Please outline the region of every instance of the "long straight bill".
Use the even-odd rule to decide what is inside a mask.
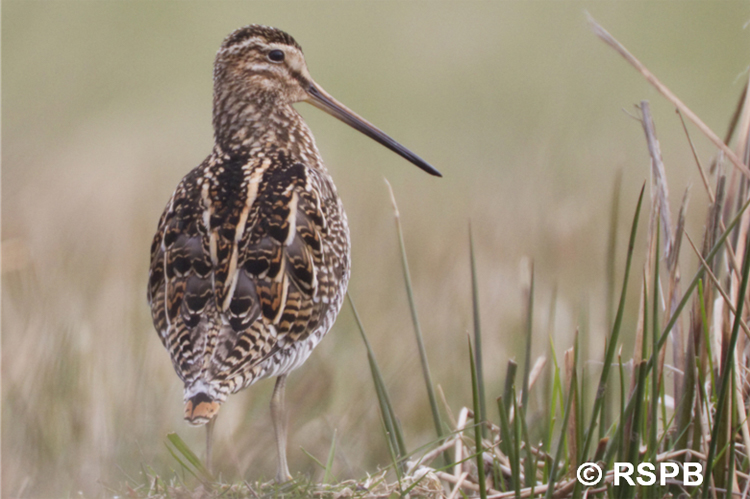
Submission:
[[[309,103],[335,117],[403,157],[426,172],[435,176],[442,177],[441,173],[421,158],[403,146],[379,129],[358,115],[336,100],[322,89],[311,83],[308,89],[310,97]]]

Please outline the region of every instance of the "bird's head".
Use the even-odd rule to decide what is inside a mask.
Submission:
[[[249,25],[233,32],[224,40],[216,57],[214,76],[214,107],[225,112],[250,113],[249,119],[263,121],[269,107],[290,105],[299,102],[307,102],[335,117],[400,155],[425,171],[433,175],[442,176],[437,170],[373,125],[336,100],[314,81],[309,73],[301,47],[290,35],[276,28],[258,25]],[[226,118],[215,114],[215,126],[220,125],[217,121]]]
[[[216,58],[214,76],[216,85],[224,87],[219,89],[235,92],[241,92],[247,97],[272,100],[277,105],[290,104],[308,99],[307,89],[313,82],[307,69],[302,49],[290,35],[275,28],[258,25],[251,25],[239,29],[230,34],[223,42]]]

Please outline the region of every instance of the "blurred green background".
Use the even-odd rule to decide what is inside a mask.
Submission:
[[[746,76],[750,51],[749,2],[93,2],[4,2],[2,11],[2,496],[108,495],[147,464],[164,474],[177,465],[164,447],[166,433],[176,431],[202,455],[204,432],[182,422],[182,388],[152,327],[145,297],[150,241],[163,208],[178,180],[206,156],[212,147],[211,104],[213,57],[224,36],[239,26],[257,22],[285,29],[303,46],[312,75],[327,91],[442,170],[444,179],[434,179],[343,124],[305,104],[298,106],[310,125],[347,209],[354,243],[351,289],[378,357],[411,449],[431,441],[433,431],[403,284],[390,202],[383,178],[389,178],[399,202],[419,310],[433,372],[454,412],[471,401],[465,334],[472,328],[467,225],[473,223],[478,262],[488,400],[500,394],[507,359],[516,358],[522,365],[523,261],[533,258],[537,279],[534,357],[547,353],[549,330],[559,352],[570,346],[576,326],[584,326],[592,360],[600,359],[605,331],[605,254],[612,186],[618,169],[623,175],[619,248],[621,257],[638,190],[648,175],[649,160],[640,124],[627,115],[641,99],[651,100],[676,210],[684,188],[693,185],[688,233],[700,234],[707,200],[674,109],[586,26],[586,10],[618,38],[715,131],[723,136]],[[359,477],[389,462],[366,356],[347,306],[332,331],[304,366],[290,377],[286,394],[291,412],[289,458],[292,471],[321,473],[300,446],[324,461],[335,428],[339,432],[334,470],[338,478]],[[273,381],[263,381],[225,402],[216,430],[215,466],[228,479],[271,477],[276,467],[268,407]],[[691,127],[701,159],[707,164],[715,149]],[[547,324],[552,290],[558,295],[555,327]]]

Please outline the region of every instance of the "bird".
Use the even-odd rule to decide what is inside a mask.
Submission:
[[[291,479],[286,456],[286,431],[285,386],[288,373],[302,365],[333,325],[342,305],[350,276],[350,237],[346,214],[336,188],[318,150],[312,132],[293,105],[304,101],[326,112],[388,148],[431,175],[441,176],[438,170],[332,97],[311,78],[301,47],[288,33],[276,28],[254,24],[237,29],[224,39],[215,58],[213,77],[213,119],[214,145],[208,157],[180,181],[161,215],[151,247],[147,296],[153,324],[184,387],[184,419],[193,426],[206,425],[206,462],[210,470],[213,426],[220,408],[227,396],[266,378],[277,377],[270,404],[277,449],[277,483]]]

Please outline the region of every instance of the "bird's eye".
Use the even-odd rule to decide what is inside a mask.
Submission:
[[[268,53],[268,58],[273,62],[282,62],[284,59],[285,55],[283,51],[281,50],[273,50]]]

